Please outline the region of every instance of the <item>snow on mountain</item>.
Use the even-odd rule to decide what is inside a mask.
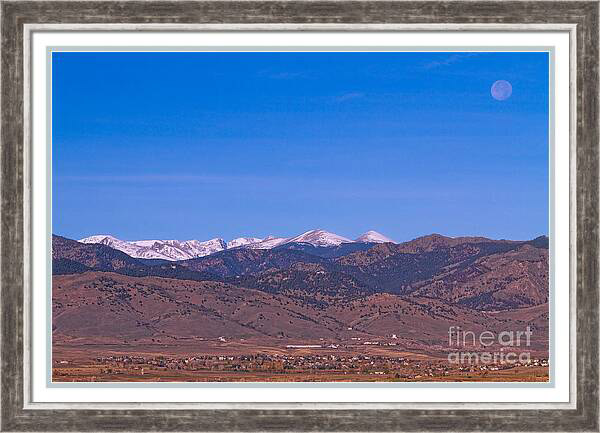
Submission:
[[[210,240],[204,241],[192,240],[184,242],[183,247],[191,249],[191,254],[195,254],[195,257],[199,257],[211,254],[227,249],[227,244],[223,239],[219,238],[215,238]]]
[[[245,246],[249,246],[258,243],[262,241],[262,239],[253,237],[240,237],[242,238],[237,238],[227,242],[227,249],[235,248]]]
[[[149,247],[140,247],[140,250],[135,254],[129,254],[133,257],[138,258],[145,258],[149,259],[160,258],[167,260],[181,260],[189,258],[178,249],[167,245],[160,242],[161,241],[157,241]],[[132,243],[130,244],[137,245]]]
[[[297,236],[289,238],[269,236],[263,239],[254,237],[244,237],[233,239],[227,243],[220,238],[215,238],[207,241],[189,240],[185,241],[173,240],[148,240],[124,241],[109,235],[96,235],[84,238],[78,241],[84,243],[100,243],[121,251],[134,258],[161,259],[173,261],[184,260],[206,256],[221,251],[235,248],[268,249],[289,243],[306,243],[319,247],[338,246],[343,243],[362,242],[370,242],[381,243],[394,241],[375,231],[369,231],[362,235],[354,241],[333,233],[318,229],[308,231]]]
[[[298,242],[302,242],[311,244],[315,246],[335,246],[339,245],[343,243],[352,243],[353,241],[342,236],[323,230],[319,229],[317,230],[311,230],[304,233],[298,236],[289,239],[286,243]]]
[[[396,243],[393,240],[383,235],[382,234],[372,230],[370,230],[358,237],[355,241],[358,242],[363,242],[384,243],[389,242]]]
[[[169,257],[169,260],[184,260],[208,255],[223,250],[227,248],[226,244],[220,237],[206,241],[190,240],[186,241],[172,240],[151,240],[131,241],[130,243],[144,248],[147,253],[151,254],[151,252],[158,253],[163,255]]]
[[[226,249],[226,245],[224,241],[218,238],[202,242],[195,240],[182,241],[174,240],[144,240],[127,242],[108,235],[96,235],[79,240],[83,243],[99,243],[104,244],[121,251],[135,258],[161,259],[175,261],[188,259],[205,256]]]
[[[155,251],[147,251],[147,248],[142,247],[129,242],[118,239],[110,235],[96,235],[88,237],[79,240],[79,242],[90,244],[103,244],[117,250],[121,251],[134,258],[152,258],[172,260],[170,257],[159,252]]]
[[[247,245],[246,248],[257,249],[270,249],[283,244],[287,242],[290,238],[275,237],[271,236],[267,236],[267,237],[257,243]]]

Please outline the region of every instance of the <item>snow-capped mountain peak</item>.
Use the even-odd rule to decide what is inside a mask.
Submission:
[[[262,241],[262,239],[254,237],[240,237],[227,242],[227,249],[235,248],[239,247],[252,245],[258,243]]]
[[[103,244],[115,249],[123,252],[132,257],[139,258],[148,258],[169,259],[169,257],[158,252],[151,254],[145,253],[144,248],[133,243],[122,240],[110,235],[96,235],[88,237],[79,240],[79,242],[91,244]]]
[[[279,237],[275,237],[270,235],[266,237],[259,242],[250,244],[244,246],[245,248],[256,249],[270,249],[283,244],[287,242],[288,238]]]
[[[364,242],[383,243],[390,242],[394,243],[396,242],[382,234],[372,230],[370,230],[358,237],[355,241],[358,242]]]
[[[343,243],[349,243],[353,242],[351,240],[339,235],[319,229],[308,231],[298,236],[292,238],[287,241],[287,243],[298,242],[308,243],[317,246],[335,246],[339,245]]]
[[[102,244],[110,246],[112,244],[123,242],[124,242],[111,235],[94,235],[79,240],[79,242],[86,243],[95,243]]]
[[[132,241],[131,243],[141,247],[146,248],[145,252],[154,252],[167,257],[171,260],[183,260],[205,256],[223,250],[227,248],[226,244],[220,237],[206,241],[190,240],[185,241],[173,240],[150,240]]]
[[[192,239],[184,241],[176,240],[160,240],[154,239],[146,240],[124,241],[110,235],[97,235],[86,237],[79,241],[83,243],[94,243],[103,244],[123,252],[134,258],[155,259],[160,259],[173,261],[184,260],[201,257],[225,250],[237,248],[262,249],[270,249],[290,243],[301,243],[310,244],[316,247],[334,247],[345,243],[362,242],[382,243],[395,241],[375,231],[368,231],[354,241],[339,235],[320,229],[314,229],[291,238],[268,236],[262,239],[255,237],[243,237],[234,239],[226,243],[223,239],[218,238],[202,241]]]
[[[121,251],[135,258],[154,259],[161,259],[175,261],[188,259],[205,256],[223,250],[227,248],[226,244],[222,239],[217,238],[206,241],[190,240],[186,241],[170,240],[150,240],[124,241],[109,235],[95,235],[80,240],[79,242],[86,243],[100,243]]]

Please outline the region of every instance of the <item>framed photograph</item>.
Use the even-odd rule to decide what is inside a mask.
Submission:
[[[598,312],[599,3],[595,1],[436,2],[274,1],[254,2],[4,1],[1,6],[1,180],[2,213],[1,240],[1,431],[598,431]]]

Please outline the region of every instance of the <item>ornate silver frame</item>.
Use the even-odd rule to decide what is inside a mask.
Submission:
[[[0,431],[88,431],[111,430],[138,431],[309,431],[598,431],[598,336],[599,297],[598,285],[599,85],[599,3],[595,1],[481,1],[388,1],[367,2],[349,1],[266,1],[262,2],[176,1],[155,2],[115,1],[17,1],[2,2],[1,125],[1,210],[2,214],[1,239],[1,391]],[[365,24],[389,28],[399,24],[422,31],[432,24],[454,30],[521,30],[528,29],[569,30],[577,48],[572,71],[576,85],[571,97],[574,118],[577,122],[572,139],[578,145],[573,149],[572,210],[572,232],[576,238],[572,254],[576,264],[572,277],[576,294],[576,391],[574,408],[551,410],[542,405],[522,410],[504,410],[501,405],[488,404],[477,409],[437,404],[435,409],[399,408],[392,405],[357,405],[310,409],[305,405],[233,405],[225,409],[207,405],[201,409],[180,408],[152,409],[152,405],[113,405],[99,409],[69,406],[36,406],[30,405],[26,371],[29,363],[27,347],[29,255],[28,108],[28,43],[31,32],[60,24],[72,29],[79,24],[110,24],[147,29],[158,23],[191,28],[209,24],[234,29],[244,24],[260,24],[272,30],[287,29],[310,30],[309,23],[351,30],[366,29]]]

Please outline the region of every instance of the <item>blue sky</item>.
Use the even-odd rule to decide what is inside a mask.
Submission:
[[[528,239],[548,232],[548,55],[544,53],[53,53],[53,232],[73,238],[110,233],[122,239],[229,239],[241,236],[293,235],[319,227],[353,239],[371,228],[401,242],[424,234],[481,235],[495,238]],[[490,94],[491,84],[500,79],[510,81],[514,92],[508,100],[496,101]]]

